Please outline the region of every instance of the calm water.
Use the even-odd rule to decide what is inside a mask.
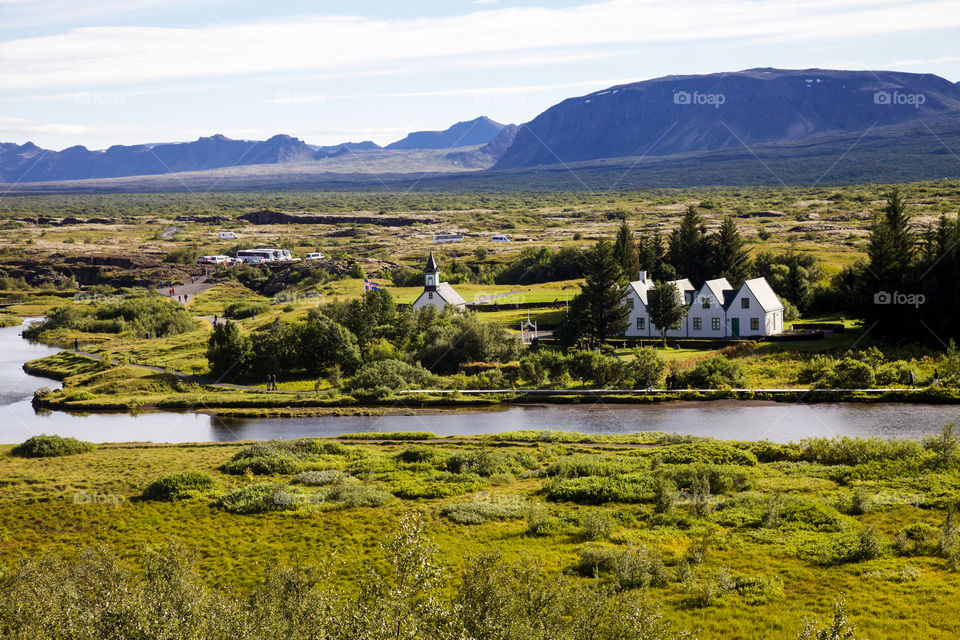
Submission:
[[[719,402],[679,403],[650,406],[588,404],[577,406],[518,406],[472,413],[223,420],[202,414],[182,413],[100,414],[81,416],[58,412],[35,413],[29,401],[38,386],[58,386],[55,382],[23,373],[23,362],[53,353],[58,349],[28,343],[20,337],[23,327],[0,328],[0,443],[16,443],[38,433],[55,433],[98,442],[133,441],[176,442],[282,438],[378,431],[430,431],[441,435],[491,433],[520,429],[551,429],[597,433],[621,433],[653,431],[707,435],[725,439],[767,439],[783,442],[807,437],[840,435],[918,438],[937,431],[943,424],[960,420],[960,408],[955,405],[849,404],[796,405],[792,404]]]

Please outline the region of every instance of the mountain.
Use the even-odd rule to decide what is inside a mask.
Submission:
[[[364,141],[358,143],[348,142],[337,145],[314,147],[314,152],[313,157],[317,159],[341,156],[354,151],[368,151],[381,149],[381,146],[371,141]]]
[[[758,144],[802,140],[810,137],[867,131],[873,128],[917,121],[960,110],[960,86],[934,75],[883,71],[785,70],[767,68],[705,75],[670,76],[614,87],[558,103],[524,125],[494,168],[501,169],[559,164],[629,156],[663,156],[693,152],[741,148]]]
[[[458,123],[443,131],[421,131],[411,133],[403,139],[387,145],[385,149],[445,149],[487,144],[496,137],[505,126],[486,117],[482,116],[472,120]]]
[[[285,135],[277,135],[265,141],[232,140],[220,134],[185,143],[171,143],[148,145],[114,146],[102,151],[91,151],[82,146],[70,147],[59,152],[42,149],[30,142],[23,145],[0,144],[0,182],[75,180],[91,178],[104,178],[204,170],[224,167],[309,161],[313,159],[314,151],[301,140]]]
[[[511,124],[504,126],[496,136],[487,144],[471,149],[452,151],[446,154],[445,158],[455,165],[466,169],[471,168],[488,168],[494,165],[497,161],[513,143],[520,127]]]

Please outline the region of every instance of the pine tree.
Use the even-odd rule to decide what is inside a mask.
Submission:
[[[868,252],[870,270],[878,280],[878,285],[893,287],[905,282],[914,263],[916,248],[916,239],[909,225],[910,216],[906,211],[906,206],[901,197],[898,189],[894,188],[887,196],[887,203],[883,211],[878,217],[872,228]]]
[[[622,301],[626,282],[622,270],[615,259],[613,247],[607,240],[601,239],[584,257],[585,282],[581,285],[581,291],[574,306],[578,309],[582,309],[581,331],[594,340],[602,343],[606,338],[625,332],[628,325],[629,310]]]
[[[681,276],[691,279],[694,285],[698,286],[709,277],[708,251],[709,243],[705,221],[695,205],[689,205],[679,225],[671,234],[669,242],[668,255],[669,262]]]
[[[740,286],[750,275],[752,263],[742,237],[733,218],[726,217],[721,224],[720,228],[713,238],[713,254],[711,262],[714,277],[725,277],[735,288]]]
[[[637,245],[632,231],[629,227],[625,215],[618,230],[614,246],[614,255],[626,278],[629,280],[637,277],[640,269],[640,262]]]
[[[648,292],[648,301],[647,308],[650,320],[659,330],[665,347],[667,331],[679,327],[686,314],[686,304],[679,289],[675,286],[664,283],[657,283]]]

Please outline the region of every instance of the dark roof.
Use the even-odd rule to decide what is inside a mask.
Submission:
[[[430,252],[428,260],[425,268],[425,272],[436,272],[439,270],[436,263],[433,252]]]

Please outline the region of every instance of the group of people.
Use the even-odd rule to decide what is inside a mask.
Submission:
[[[276,374],[269,374],[267,384],[267,390],[273,391],[278,390],[277,383],[277,378]]]

